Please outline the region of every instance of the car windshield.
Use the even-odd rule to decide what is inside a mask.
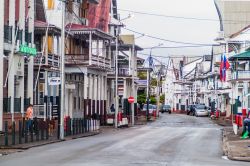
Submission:
[[[170,108],[170,105],[164,105],[163,108]]]
[[[205,105],[196,105],[195,107],[198,109],[205,109],[206,108]]]
[[[147,104],[144,104],[143,109],[143,110],[147,110]],[[149,105],[149,109],[153,109],[153,105]]]

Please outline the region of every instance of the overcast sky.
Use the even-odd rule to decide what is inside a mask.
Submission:
[[[119,10],[120,15],[121,19],[126,18],[128,15],[130,13],[134,15],[134,17],[127,19],[123,21],[125,23],[127,28],[143,33],[153,36],[171,40],[186,42],[210,44],[215,43],[214,40],[217,37],[219,29],[219,21],[210,21],[185,19],[169,18],[152,16],[137,14],[132,12],[128,12],[123,11]],[[118,0],[118,9],[124,9],[149,13],[166,15],[170,16],[187,17],[206,19],[211,19],[218,20],[217,12],[216,11],[213,0]],[[205,48],[196,48],[162,49],[154,49],[153,52],[154,55],[166,56],[171,55],[202,55],[211,53],[211,47],[207,47]],[[162,43],[166,46],[179,46],[184,44],[178,44],[167,42],[162,41],[145,37],[141,37],[136,40],[136,43],[142,47],[151,47]],[[128,34],[132,32],[130,32],[123,30],[123,34]],[[149,50],[145,50],[144,53],[149,53]],[[137,36],[141,36],[136,34],[135,34]]]

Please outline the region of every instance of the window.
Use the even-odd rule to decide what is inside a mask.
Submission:
[[[79,9],[79,13],[81,14],[79,14],[81,18],[87,18],[87,14],[89,6],[88,2],[86,1],[88,0],[83,0],[83,1]]]
[[[50,10],[54,9],[54,0],[48,0],[48,9]]]
[[[71,13],[73,12],[73,4],[72,0],[68,0],[67,6],[66,6],[68,11]]]

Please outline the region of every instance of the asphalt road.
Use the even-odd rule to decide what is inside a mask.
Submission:
[[[115,129],[105,129],[104,132],[96,136],[57,143],[30,149],[26,151],[5,156],[0,157],[0,166],[80,166],[129,166],[133,165],[138,166],[148,165],[157,166],[249,166],[249,163],[243,162],[239,162],[222,159],[222,137],[221,139],[222,132],[220,127],[214,124],[207,118],[195,117],[183,115],[163,114],[160,119],[156,122],[151,123],[145,126],[138,126],[127,129],[113,130]]]

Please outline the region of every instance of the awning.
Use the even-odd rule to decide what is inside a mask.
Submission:
[[[240,60],[238,61],[243,60],[250,60],[250,51],[246,51],[242,53],[240,53],[230,57],[229,60],[232,61]]]

